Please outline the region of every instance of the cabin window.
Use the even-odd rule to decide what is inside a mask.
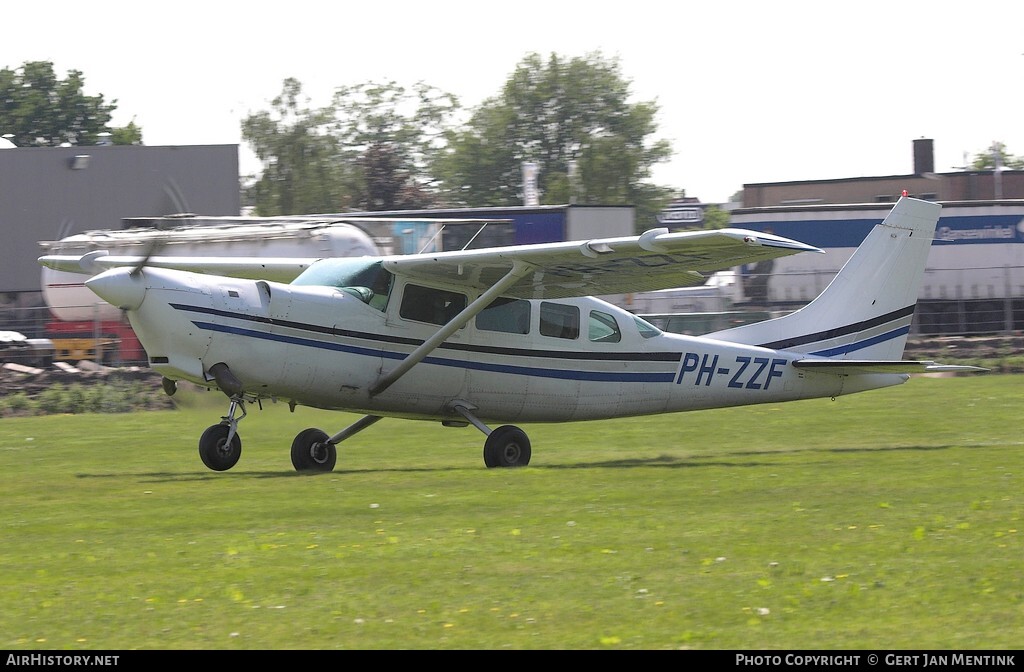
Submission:
[[[595,310],[590,312],[588,327],[588,337],[590,341],[595,342],[618,343],[621,339],[621,333],[614,317],[610,314]]]
[[[408,284],[405,288],[400,311],[401,318],[410,320],[440,325],[445,324],[461,312],[467,306],[467,296],[460,293]]]
[[[518,299],[498,298],[476,316],[475,323],[476,328],[483,331],[490,331],[507,333],[528,334],[530,328],[531,306],[529,301]]]
[[[636,316],[633,317],[633,318],[641,336],[646,339],[661,335],[663,332],[652,324]]]
[[[578,306],[548,302],[542,302],[540,306],[540,333],[545,336],[568,339],[575,339],[579,336],[580,328],[580,315]]]

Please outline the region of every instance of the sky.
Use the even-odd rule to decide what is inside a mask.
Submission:
[[[497,94],[517,65],[530,53],[574,58],[596,53],[619,62],[621,76],[630,83],[631,102],[655,102],[659,109],[655,138],[670,141],[674,156],[654,169],[653,181],[709,203],[725,202],[746,183],[912,174],[914,138],[933,139],[936,172],[955,171],[998,140],[1016,157],[1024,154],[1024,2],[984,0],[962,3],[909,0],[842,2],[723,0],[704,2],[657,0],[520,0],[504,3],[457,0],[364,2],[229,0],[146,2],[52,0],[17,15],[0,34],[0,67],[16,68],[30,61],[50,61],[62,80],[69,69],[83,72],[86,93],[116,104],[112,126],[140,125],[145,145],[239,144],[240,172],[257,173],[261,166],[241,136],[241,121],[252,113],[269,110],[286,77],[299,80],[312,108],[328,104],[336,87],[366,83],[426,84],[456,95],[468,109]]]

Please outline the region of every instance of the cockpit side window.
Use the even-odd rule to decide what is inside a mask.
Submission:
[[[467,296],[460,293],[408,284],[404,291],[400,309],[400,316],[405,319],[441,325],[446,324],[467,306]]]

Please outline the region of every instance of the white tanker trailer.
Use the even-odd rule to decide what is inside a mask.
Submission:
[[[321,218],[185,217],[164,217],[145,221],[156,226],[90,231],[53,241],[40,242],[44,254],[78,255],[97,250],[105,250],[116,256],[144,256],[148,253],[163,256],[201,256],[224,257],[238,256],[289,257],[343,257],[381,254],[381,250],[374,238],[362,228],[347,221]],[[45,301],[55,319],[64,322],[111,322],[121,320],[120,310],[100,300],[83,284],[88,275],[60,271],[42,267],[41,285]],[[366,228],[380,227],[380,220],[366,220]]]

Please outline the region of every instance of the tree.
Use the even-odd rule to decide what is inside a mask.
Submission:
[[[335,128],[345,156],[356,165],[359,190],[357,202],[366,210],[422,209],[437,206],[436,181],[431,170],[437,153],[443,148],[449,121],[460,106],[456,97],[421,82],[410,91],[392,81],[383,85],[365,84],[337,89],[334,96]]]
[[[1005,144],[997,141],[993,143],[989,149],[984,152],[976,154],[970,168],[977,170],[993,170],[999,167],[1003,167],[1017,170],[1024,169],[1024,157],[1013,156],[1007,153]]]
[[[336,212],[346,210],[383,210],[428,208],[436,204],[435,188],[429,167],[445,136],[446,123],[459,104],[454,97],[421,83],[410,92],[392,81],[384,85],[364,84],[337,88],[330,105],[317,109],[308,108],[300,100],[302,84],[293,78],[285,80],[282,93],[272,101],[272,110],[251,115],[242,122],[243,138],[252,145],[265,170],[247,190],[247,199],[260,215]]]
[[[300,104],[302,85],[294,78],[284,80],[282,91],[272,102],[272,111],[264,111],[248,116],[242,123],[242,135],[251,145],[263,165],[263,172],[246,191],[247,200],[254,205],[258,215],[267,216],[286,214],[324,213],[347,208],[351,204],[344,191],[344,166],[337,163],[339,141],[328,132],[333,118],[332,109],[310,109]]]
[[[714,205],[710,205],[704,209],[704,214],[703,229],[717,229],[728,228],[730,221],[729,213]]]
[[[629,82],[622,77],[617,59],[607,60],[599,52],[580,58],[564,59],[552,53],[545,65],[538,54],[528,54],[508,79],[500,94],[484,102],[474,113],[463,131],[449,135],[448,150],[435,169],[443,179],[443,194],[455,204],[482,206],[522,204],[521,164],[532,161],[539,165],[538,183],[542,204],[575,203],[632,204],[637,207],[639,228],[647,228],[670,199],[671,190],[650,184],[651,168],[672,154],[668,141],[650,139],[656,130],[656,102],[629,103]]]
[[[142,145],[142,132],[140,127],[136,125],[134,117],[127,126],[113,129],[111,133],[111,140],[114,145]]]
[[[0,70],[0,133],[10,134],[15,145],[20,147],[98,144],[101,138],[109,134],[114,144],[142,144],[142,131],[133,121],[123,129],[109,127],[111,115],[116,108],[116,100],[106,105],[103,95],[89,96],[84,94],[84,75],[78,70],[69,70],[66,79],[59,80],[50,61],[29,62],[14,70],[7,68]]]

